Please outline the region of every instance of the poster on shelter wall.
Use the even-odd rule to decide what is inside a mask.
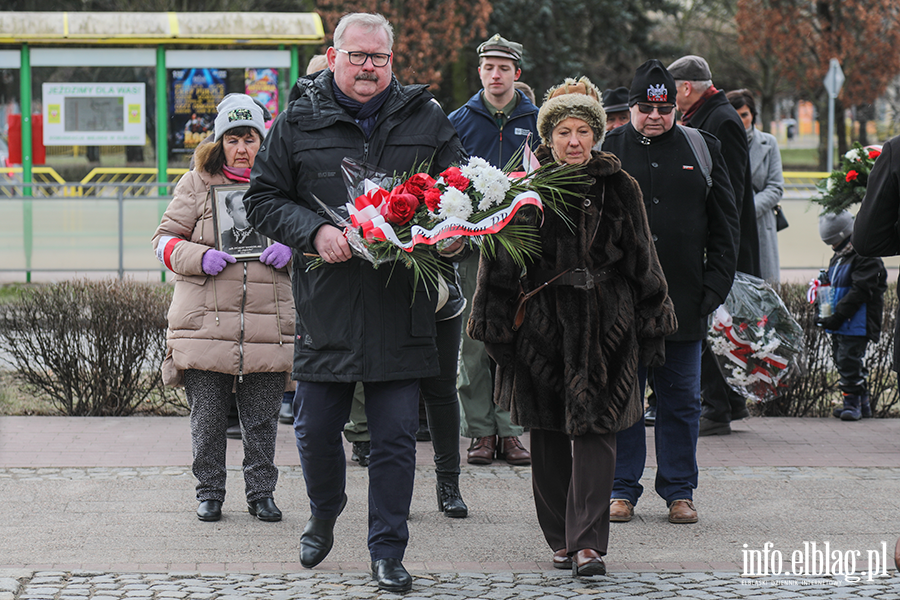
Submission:
[[[227,94],[227,71],[219,69],[181,69],[172,71],[173,90],[170,110],[171,152],[192,154],[198,144],[214,131],[214,123],[216,115],[216,107]]]
[[[277,116],[278,110],[278,71],[275,69],[245,69],[245,93],[260,102],[267,108],[273,119]],[[266,123],[267,128],[271,126],[272,120]]]
[[[146,141],[145,114],[145,84],[134,82],[85,83],[67,82],[42,83],[43,124],[43,143],[47,146],[61,145],[65,146],[78,145],[98,146],[105,145],[132,145],[143,146]]]

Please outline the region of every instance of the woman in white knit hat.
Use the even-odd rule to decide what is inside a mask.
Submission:
[[[243,469],[248,512],[262,521],[280,521],[282,516],[272,497],[279,473],[273,463],[278,413],[292,366],[294,309],[289,274],[285,268],[292,258],[291,248],[275,242],[264,249],[258,259],[237,261],[230,253],[216,248],[210,186],[249,182],[250,170],[266,132],[262,109],[247,94],[229,94],[217,107],[214,142],[197,147],[194,168],[183,176],[152,240],[159,261],[176,274],[173,300],[168,314],[167,353],[162,372],[167,385],[184,385],[191,412],[193,472],[197,480],[198,519],[205,521],[219,521],[225,496],[227,416],[231,393],[235,393],[241,423],[244,452]]]

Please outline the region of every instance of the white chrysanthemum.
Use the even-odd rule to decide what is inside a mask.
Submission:
[[[468,179],[472,180],[477,177],[482,170],[493,168],[488,161],[480,157],[475,156],[470,157],[466,165],[460,167],[461,174]]]
[[[452,217],[456,217],[466,221],[473,211],[471,202],[468,196],[455,188],[449,187],[441,196],[440,209],[437,217],[442,220]]]
[[[826,192],[831,193],[835,185],[834,179],[830,177],[826,180]]]
[[[478,207],[481,210],[486,210],[492,206],[503,204],[510,186],[508,178],[504,177],[501,179],[492,178],[487,183],[483,183],[480,188],[476,184],[476,189],[483,194],[483,198]]]
[[[849,160],[854,161],[852,160],[860,161],[868,157],[868,152],[863,148],[854,148],[849,151],[845,154],[845,158]]]

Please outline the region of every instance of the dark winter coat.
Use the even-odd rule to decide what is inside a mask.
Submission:
[[[554,213],[546,208],[540,231],[542,249],[540,258],[530,267],[522,283],[527,292],[547,280],[538,271],[558,273],[568,268],[609,269],[609,278],[586,290],[569,285],[549,285],[529,300],[524,324],[514,333],[511,299],[517,294],[520,271],[504,251],[494,260],[481,259],[472,310],[466,331],[471,337],[489,344],[511,345],[508,353],[500,356],[496,376],[495,402],[510,411],[512,420],[521,426],[559,431],[574,435],[617,432],[637,422],[642,411],[637,374],[639,356],[649,365],[664,363],[664,337],[676,329],[674,310],[667,294],[666,281],[656,255],[636,182],[621,170],[620,162],[609,153],[595,153],[584,169],[588,183],[571,187],[582,199],[567,211],[575,226],[574,232]],[[537,150],[542,164],[553,160],[544,146]]]
[[[877,158],[868,180],[866,194],[855,220],[852,238],[852,243],[857,253],[863,256],[892,256],[900,254],[900,138],[895,137],[884,144],[881,155]],[[900,372],[900,317],[896,321],[894,336],[894,370]],[[900,293],[900,282],[898,282],[898,293]]]
[[[725,300],[732,285],[736,265],[738,219],[731,188],[718,141],[710,134],[701,132],[708,145],[713,161],[712,176],[713,186],[709,191],[685,134],[676,126],[660,136],[645,138],[630,123],[608,133],[602,148],[620,158],[623,167],[640,185],[653,240],[666,277],[678,320],[678,331],[668,339],[675,341],[695,341],[704,339],[707,331],[706,316]]]
[[[343,207],[349,198],[341,173],[341,160],[346,157],[370,163],[390,172],[408,172],[430,160],[432,175],[465,157],[457,134],[424,85],[402,86],[393,79],[390,94],[378,114],[377,121],[369,139],[351,116],[336,102],[332,87],[333,74],[326,70],[297,82],[303,93],[276,119],[260,149],[252,171],[250,187],[244,199],[249,220],[260,232],[295,249],[293,283],[297,312],[293,377],[298,380],[327,382],[380,381],[421,378],[438,374],[435,315],[436,290],[428,294],[422,281],[414,291],[413,271],[387,264],[375,269],[370,262],[355,257],[343,263],[328,264],[307,272],[305,253],[315,253],[314,240],[319,227],[333,223],[315,201],[313,195],[332,207]]]
[[[454,126],[467,153],[483,158],[495,166],[502,169],[519,150],[527,139],[528,134],[532,133],[531,146],[536,147],[539,141],[536,124],[538,109],[522,92],[517,90],[519,101],[514,110],[508,117],[503,129],[499,128],[493,116],[488,113],[481,98],[481,91],[472,96],[466,104],[451,113],[448,118]]]
[[[839,247],[830,261],[828,273],[833,295],[833,314],[843,321],[838,329],[828,331],[835,334],[866,337],[871,341],[877,341],[881,331],[884,305],[883,296],[886,289],[887,273],[881,258],[861,257],[848,240],[843,247]]]
[[[721,152],[728,170],[740,221],[739,244],[736,270],[760,277],[759,241],[747,137],[745,128],[735,109],[731,105],[724,92],[720,90],[708,98],[684,124],[711,133],[721,142]]]

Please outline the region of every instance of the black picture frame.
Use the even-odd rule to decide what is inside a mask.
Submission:
[[[249,188],[249,184],[210,185],[210,195],[215,235],[215,249],[229,253],[236,259],[241,261],[258,260],[263,251],[272,241],[248,224],[246,228],[235,228],[235,214],[246,223],[246,215],[242,200],[244,195]]]

